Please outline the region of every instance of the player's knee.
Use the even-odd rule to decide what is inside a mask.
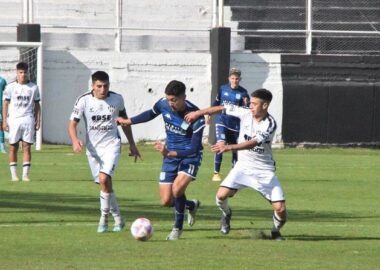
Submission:
[[[285,202],[274,202],[276,203],[272,203],[273,208],[279,216],[285,216],[286,214],[286,209]]]
[[[216,197],[217,200],[223,201],[230,197],[233,197],[235,193],[235,191],[222,187],[220,187],[217,192]]]
[[[165,207],[169,207],[173,206],[173,200],[170,198],[161,198],[160,201],[161,206]]]

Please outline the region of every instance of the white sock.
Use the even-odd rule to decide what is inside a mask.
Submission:
[[[222,212],[224,216],[226,216],[230,214],[231,213],[230,208],[228,205],[228,199],[224,200],[225,201],[219,200],[216,196],[216,204]]]
[[[122,219],[118,205],[115,193],[113,192],[111,193],[110,194],[110,211],[114,219],[115,223],[115,225],[118,225],[122,223]]]
[[[11,162],[9,163],[10,169],[10,170],[12,178],[17,178],[17,163],[15,162]]]
[[[108,220],[108,216],[110,211],[110,193],[105,193],[107,192],[100,191],[100,206],[101,216],[99,222],[99,224],[107,224]]]
[[[283,227],[286,222],[286,219],[287,213],[285,213],[285,218],[283,219],[280,218],[274,210],[273,217],[273,224],[272,231],[278,231]]]
[[[24,162],[23,165],[23,177],[26,176],[30,175],[29,174],[30,169],[31,165],[31,163],[29,162]]]

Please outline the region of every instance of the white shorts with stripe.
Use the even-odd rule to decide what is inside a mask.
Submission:
[[[251,169],[240,168],[235,166],[229,173],[220,185],[222,187],[226,187],[232,189],[239,190],[245,188],[250,188],[254,189],[260,193],[268,200],[272,202],[280,201],[284,201],[285,199],[284,193],[282,188],[278,179],[272,171],[257,170]]]
[[[27,116],[25,117],[13,119],[8,119],[9,130],[9,134],[8,141],[9,139],[9,144],[14,144],[20,142],[18,141],[23,141],[27,143],[33,144],[35,141],[35,121],[33,116]]]
[[[87,151],[87,156],[92,175],[95,182],[99,184],[99,173],[101,172],[106,174],[112,177],[114,173],[116,167],[119,161],[120,155],[120,145],[116,146],[108,147],[104,149],[99,149],[96,151]]]

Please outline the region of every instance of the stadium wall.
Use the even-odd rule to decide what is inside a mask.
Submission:
[[[122,94],[125,100],[128,115],[132,116],[150,108],[163,95],[166,84],[173,79],[183,80],[187,87],[187,98],[201,108],[211,106],[211,54],[191,52],[183,53],[165,53],[161,52],[153,53],[120,53],[111,51],[55,50],[44,49],[43,74],[43,139],[45,143],[69,144],[70,142],[67,132],[67,124],[72,108],[77,97],[89,89],[91,73],[97,70],[104,70],[110,74],[111,84],[111,89]],[[274,99],[269,112],[274,115],[278,124],[275,142],[280,144],[282,140],[282,92],[281,69],[281,54],[263,54],[241,53],[231,53],[231,66],[239,67],[242,71],[242,85],[250,92],[258,88],[265,87],[271,90],[274,94]],[[132,126],[136,140],[146,140],[151,141],[164,138],[164,128],[160,117],[149,123]],[[14,68],[18,57],[15,51],[9,52],[0,50],[0,73],[9,82],[15,79],[15,72]],[[84,140],[84,128],[82,123],[79,129],[79,134]],[[206,142],[209,132],[209,126],[204,133]],[[123,137],[123,142],[127,140]]]
[[[380,56],[343,56],[321,55],[284,55],[281,57],[282,69],[283,93],[283,140],[285,144],[313,144],[318,145],[323,144],[334,145],[380,145],[380,123],[379,119],[380,111]]]
[[[128,113],[131,116],[151,108],[158,99],[164,96],[164,90],[166,85],[170,80],[175,79],[183,81],[187,87],[187,98],[200,107],[207,107],[210,103],[211,82],[210,77],[210,55],[206,53],[125,53],[75,50],[67,51],[52,51],[46,50],[44,54],[43,125],[43,136],[44,142],[65,144],[70,143],[67,133],[67,123],[77,96],[87,91],[90,85],[90,75],[97,70],[104,70],[110,74],[111,89],[123,95]],[[164,128],[160,117],[148,123],[132,126],[136,140],[155,140],[165,138]],[[82,124],[79,130],[79,134],[83,139],[84,129]],[[209,135],[206,130],[205,135]]]

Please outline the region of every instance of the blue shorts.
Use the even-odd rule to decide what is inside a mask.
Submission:
[[[239,133],[240,132],[229,129],[226,127],[222,125],[217,124],[215,127],[216,133],[216,141],[224,141],[228,144],[236,144],[239,136]]]
[[[159,182],[163,184],[172,184],[179,173],[183,173],[191,177],[195,180],[198,170],[201,164],[203,153],[199,153],[194,157],[188,158],[190,157],[184,158],[164,158],[161,170]]]

